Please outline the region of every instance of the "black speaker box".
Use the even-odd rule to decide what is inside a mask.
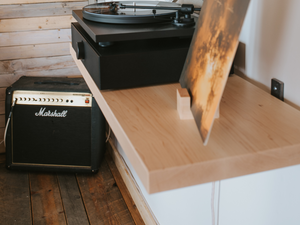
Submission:
[[[6,164],[9,169],[49,171],[74,172],[97,172],[104,154],[105,148],[105,120],[96,102],[82,78],[32,77],[27,77],[23,76],[6,90],[6,101],[5,105],[6,121],[8,121],[9,115],[12,111],[10,122],[8,125],[6,135]]]

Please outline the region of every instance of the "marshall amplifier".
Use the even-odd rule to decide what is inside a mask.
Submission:
[[[74,172],[97,172],[105,150],[105,120],[86,84],[82,78],[22,77],[6,90],[6,117],[7,125],[5,142],[6,144],[6,158],[7,168],[11,169]]]

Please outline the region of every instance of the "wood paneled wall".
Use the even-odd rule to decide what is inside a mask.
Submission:
[[[17,80],[21,76],[60,76],[81,75],[69,53],[69,43],[71,40],[71,33],[70,28],[71,22],[75,21],[72,15],[72,10],[76,9],[80,9],[86,5],[94,2],[94,0],[13,0],[1,0],[0,3],[0,143],[3,137],[5,123],[4,112],[5,89]],[[4,151],[3,142],[0,146],[0,153]]]

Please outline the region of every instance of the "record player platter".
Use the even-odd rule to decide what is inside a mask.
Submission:
[[[194,25],[194,19],[191,19],[191,14],[196,10],[201,10],[196,8],[192,5],[188,4],[181,5],[176,3],[171,2],[149,1],[119,1],[117,2],[105,2],[88,5],[84,7],[82,11],[84,19],[96,22],[118,24],[143,24],[147,23],[168,22],[175,20],[177,20],[176,25],[180,19],[180,16],[184,15],[184,20],[188,20],[190,24],[180,22],[180,25]]]
[[[138,6],[166,7],[178,7],[181,5],[174,3],[169,2],[149,1],[135,1],[137,2],[129,1],[121,1],[117,2],[106,2],[94,4],[89,5],[83,8],[83,17],[86,19],[97,22],[109,23],[126,24],[136,24],[145,23],[162,22],[162,20],[170,21],[170,17],[175,16],[176,10],[156,10],[155,15],[153,14],[153,10],[149,9],[137,9],[127,8],[123,9],[119,7],[120,5],[133,6],[137,5]]]

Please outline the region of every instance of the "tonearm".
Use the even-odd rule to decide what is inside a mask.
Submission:
[[[119,4],[115,3],[111,3],[110,6],[110,10],[115,12],[118,8],[123,9],[129,8],[138,9],[152,9],[153,15],[155,18],[156,10],[177,10],[175,18],[173,18],[173,24],[177,26],[191,26],[195,24],[194,20],[195,19],[191,17],[191,14],[195,11],[201,11],[201,8],[195,8],[193,4],[182,4],[181,7],[173,7],[153,6],[147,6],[129,5]]]

